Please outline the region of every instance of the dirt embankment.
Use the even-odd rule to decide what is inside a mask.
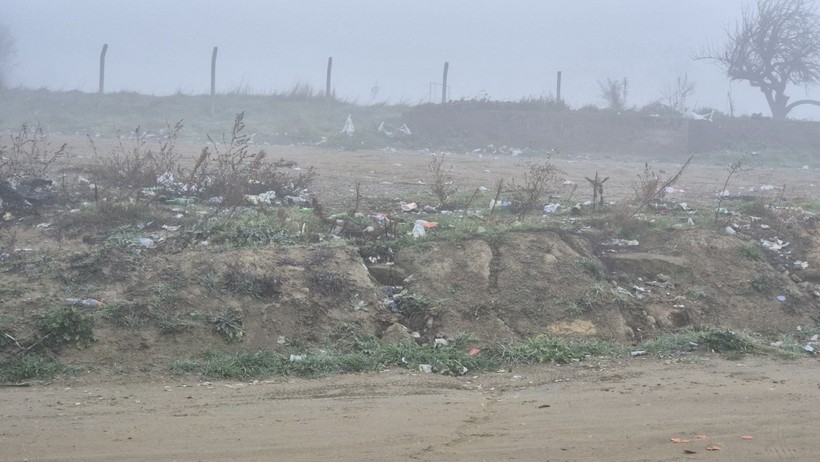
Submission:
[[[86,350],[66,351],[66,359],[134,364],[149,358],[155,361],[188,355],[194,349],[275,349],[294,341],[313,343],[357,334],[376,335],[392,341],[410,338],[409,332],[418,331],[423,342],[467,332],[488,344],[527,338],[544,333],[601,338],[629,343],[649,339],[662,332],[690,326],[748,330],[767,333],[789,332],[799,325],[813,325],[819,316],[810,270],[801,274],[808,280],[799,284],[786,273],[777,271],[770,262],[743,257],[748,245],[737,237],[706,230],[690,229],[653,234],[634,247],[601,234],[566,231],[521,231],[454,242],[434,240],[399,250],[390,264],[370,263],[370,273],[356,249],[348,247],[289,247],[221,252],[187,252],[183,255],[149,255],[141,262],[142,276],[130,280],[117,272],[118,262],[96,268],[109,298],[120,303],[114,321],[121,326],[98,331],[99,341]],[[170,334],[150,321],[162,315],[169,319],[186,319],[228,309],[241,313],[245,335],[241,342],[226,345],[205,322]],[[403,303],[389,304],[403,288]]]

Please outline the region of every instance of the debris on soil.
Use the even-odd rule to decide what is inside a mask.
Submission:
[[[104,301],[91,298],[79,299],[81,298],[65,298],[66,303],[73,305],[80,305],[89,308],[98,308],[104,306]]]

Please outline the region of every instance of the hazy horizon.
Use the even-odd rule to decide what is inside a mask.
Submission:
[[[628,106],[642,106],[659,99],[683,72],[697,85],[688,105],[726,110],[731,89],[736,114],[770,113],[761,93],[744,82],[730,83],[720,68],[709,62],[691,59],[702,46],[723,43],[726,26],[740,17],[743,0],[710,1],[648,0],[525,1],[497,2],[476,0],[422,1],[368,0],[343,2],[324,0],[297,2],[250,0],[228,2],[215,0],[119,1],[0,0],[4,13],[0,20],[9,28],[18,50],[8,80],[10,86],[93,92],[97,89],[99,55],[103,43],[109,44],[106,60],[106,92],[129,91],[156,95],[208,93],[210,86],[210,50],[218,45],[217,92],[267,93],[286,91],[298,83],[324,92],[327,57],[333,56],[333,89],[339,98],[363,104],[382,102],[413,104],[430,100],[430,82],[440,83],[443,63],[450,62],[449,82],[451,99],[485,98],[507,100],[555,95],[556,71],[563,72],[562,96],[571,106],[604,105],[598,81],[627,78],[629,82]],[[792,112],[791,117],[820,119],[820,107],[800,107]],[[789,94],[794,99],[809,97],[820,99],[820,89],[795,87]]]

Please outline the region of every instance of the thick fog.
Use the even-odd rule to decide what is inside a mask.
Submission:
[[[443,62],[450,62],[449,81],[452,99],[483,97],[506,100],[555,95],[556,71],[563,71],[562,97],[575,108],[591,103],[603,106],[598,81],[627,78],[629,82],[628,106],[641,106],[657,99],[684,72],[698,85],[688,104],[695,107],[710,106],[726,112],[731,89],[737,114],[769,111],[761,94],[744,82],[730,82],[716,65],[691,58],[703,45],[723,43],[726,27],[741,16],[742,0],[513,0],[509,1],[465,0],[314,0],[294,1],[245,0],[102,0],[0,0],[0,18],[16,39],[17,53],[8,83],[31,88],[96,91],[100,48],[108,42],[106,91],[132,91],[161,95],[176,93],[197,94],[209,92],[211,49],[218,45],[217,91],[283,92],[299,82],[324,92],[327,57],[333,56],[333,86],[338,97],[363,104],[381,102],[413,104],[430,100],[431,82],[441,82]],[[792,117],[820,119],[820,108],[804,107],[793,110]],[[792,98],[820,97],[820,88],[791,90]]]

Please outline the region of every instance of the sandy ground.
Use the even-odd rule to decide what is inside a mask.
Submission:
[[[401,151],[395,152],[373,151],[340,152],[306,148],[279,147],[269,157],[296,161],[303,167],[313,166],[320,176],[311,189],[321,201],[332,207],[350,208],[354,201],[353,185],[360,182],[365,199],[379,197],[408,201],[418,200],[421,195],[430,196],[431,175],[428,165],[433,158],[433,154],[417,151]],[[581,202],[591,199],[592,188],[584,177],[609,177],[605,190],[607,201],[624,203],[632,200],[647,162],[664,183],[678,172],[687,158],[649,158],[573,155],[558,154],[549,161],[562,172],[561,178],[578,184],[574,193],[571,187],[558,187],[555,195],[565,200],[569,195]],[[725,188],[733,195],[753,194],[774,202],[776,198],[793,199],[818,197],[817,168],[780,167],[771,159],[766,159],[767,167],[754,162],[731,178]],[[481,185],[492,190],[501,178],[508,184],[513,180],[521,182],[528,168],[525,162],[542,163],[545,158],[484,154],[446,154],[444,164],[458,189],[467,195]],[[713,206],[728,177],[727,165],[702,163],[696,155],[674,186],[685,192],[671,194],[672,199]],[[493,192],[486,192],[479,199],[482,207],[492,198]]]
[[[815,436],[820,415],[820,361],[813,359],[791,361],[754,357],[731,361],[711,356],[676,361],[642,358],[626,362],[586,362],[565,366],[543,366],[454,378],[398,370],[366,375],[339,375],[315,380],[279,378],[253,383],[213,382],[168,378],[139,383],[119,382],[116,376],[101,381],[88,376],[50,385],[0,389],[0,459],[13,461],[132,461],[155,460],[200,461],[232,460],[347,461],[419,460],[478,461],[516,460],[569,461],[592,460],[624,461],[725,460],[739,461],[812,460],[820,451],[820,440]],[[689,443],[673,443],[675,437],[687,439]]]

